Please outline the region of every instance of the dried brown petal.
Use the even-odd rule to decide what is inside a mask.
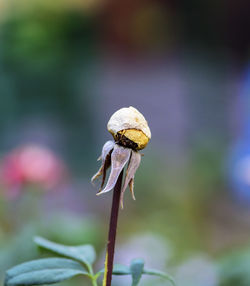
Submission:
[[[123,201],[124,193],[128,185],[129,185],[130,189],[133,199],[135,199],[134,192],[134,178],[136,171],[138,168],[140,164],[141,160],[141,154],[137,152],[132,150],[130,159],[126,173],[125,181],[121,192],[121,197],[120,201],[122,209],[123,207]]]
[[[102,184],[101,187],[103,186],[105,179],[106,175],[106,171],[110,166],[110,153],[114,147],[115,143],[112,141],[107,141],[104,145],[103,147],[101,156],[97,159],[99,160],[102,159],[102,164],[100,168],[96,174],[91,178],[91,182],[92,182],[96,179],[103,174]]]
[[[130,157],[131,153],[132,150],[128,148],[125,148],[116,144],[115,143],[113,151],[111,155],[111,171],[106,187],[100,192],[96,194],[98,195],[108,192],[113,189],[121,172],[125,166],[128,161]]]
[[[130,190],[133,200],[136,200],[134,193],[134,179],[131,179],[129,183],[129,186]]]

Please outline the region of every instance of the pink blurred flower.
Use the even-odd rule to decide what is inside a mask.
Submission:
[[[13,150],[8,154],[4,157],[1,166],[1,180],[7,190],[7,197],[14,197],[18,195],[20,191],[22,186],[29,184],[36,185],[43,189],[48,190],[53,189],[57,184],[61,182],[64,177],[66,170],[65,166],[59,158],[50,150],[46,147],[34,144],[29,144]]]

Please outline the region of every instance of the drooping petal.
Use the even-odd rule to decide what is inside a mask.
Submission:
[[[91,178],[91,182],[92,182],[96,179],[103,174],[102,186],[103,186],[105,179],[106,174],[106,170],[109,168],[110,164],[110,153],[112,150],[115,144],[114,141],[107,141],[104,145],[103,147],[101,156],[97,159],[99,160],[102,159],[102,164],[100,168],[96,174]]]
[[[96,174],[91,178],[91,180],[92,184],[94,180],[95,180],[99,177],[104,173],[104,169],[105,161],[104,161]]]
[[[102,160],[105,160],[106,157],[113,148],[114,148],[115,142],[111,140],[110,140],[106,142],[103,147],[101,157]]]
[[[141,155],[140,153],[133,150],[132,151],[131,156],[126,173],[126,175],[123,187],[121,192],[121,196],[120,200],[121,208],[123,208],[123,201],[124,193],[128,185],[129,185],[130,189],[133,199],[135,199],[133,188],[134,186],[134,178],[136,171],[138,168],[140,164],[141,160]]]
[[[100,192],[96,194],[98,195],[108,192],[113,189],[121,172],[125,166],[128,161],[130,157],[131,153],[132,150],[128,148],[125,148],[116,144],[115,145],[113,151],[111,155],[111,170],[109,178],[106,187]]]
[[[129,183],[129,186],[130,190],[133,200],[136,200],[134,193],[134,179],[131,179]]]
[[[100,192],[103,187],[105,182],[107,169],[109,169],[109,168],[111,165],[111,154],[112,150],[107,154],[104,165],[103,166],[103,173],[101,185],[99,191]]]

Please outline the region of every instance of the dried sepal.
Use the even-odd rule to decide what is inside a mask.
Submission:
[[[113,189],[121,172],[125,166],[128,161],[130,157],[131,153],[132,150],[128,148],[125,148],[116,144],[115,143],[114,148],[111,154],[111,170],[109,178],[105,188],[96,195],[99,195],[108,192]]]
[[[101,156],[97,159],[100,160],[101,158],[102,162],[101,166],[100,168],[96,174],[91,178],[91,182],[92,182],[96,179],[102,175],[103,175],[101,189],[103,185],[105,180],[106,175],[106,171],[110,166],[110,156],[111,152],[113,149],[115,144],[114,142],[110,140],[105,143],[103,147]]]
[[[137,170],[140,164],[141,160],[141,155],[140,153],[133,150],[132,150],[130,159],[126,173],[126,175],[123,187],[122,187],[120,203],[121,204],[121,208],[123,208],[123,203],[124,193],[128,185],[129,185],[130,191],[132,195],[132,197],[135,201],[134,188],[134,177]]]
[[[133,200],[136,200],[134,192],[134,179],[135,178],[131,179],[129,183],[129,187]]]

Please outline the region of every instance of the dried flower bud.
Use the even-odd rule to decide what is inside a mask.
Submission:
[[[109,141],[104,144],[101,157],[98,159],[102,159],[102,163],[100,168],[96,174],[91,178],[92,182],[100,176],[102,176],[102,181],[100,191],[96,194],[99,195],[111,191],[115,186],[119,176],[128,163],[124,184],[121,190],[121,195],[120,199],[121,207],[123,207],[123,199],[125,190],[129,186],[133,199],[135,199],[134,192],[134,177],[141,161],[141,155],[137,150],[144,149],[151,137],[151,133],[146,120],[142,114],[136,109],[132,107],[128,108],[122,108],[113,114],[110,119],[107,126],[108,130],[113,136],[116,142]],[[105,181],[107,169],[111,166],[111,171],[106,185],[104,189],[103,188]]]
[[[116,141],[121,145],[131,148],[135,150],[140,150],[146,147],[147,143],[151,138],[151,133],[149,128],[147,122],[142,114],[134,107],[131,106],[127,108],[122,108],[115,112],[111,117],[107,125],[108,130],[113,136]]]

